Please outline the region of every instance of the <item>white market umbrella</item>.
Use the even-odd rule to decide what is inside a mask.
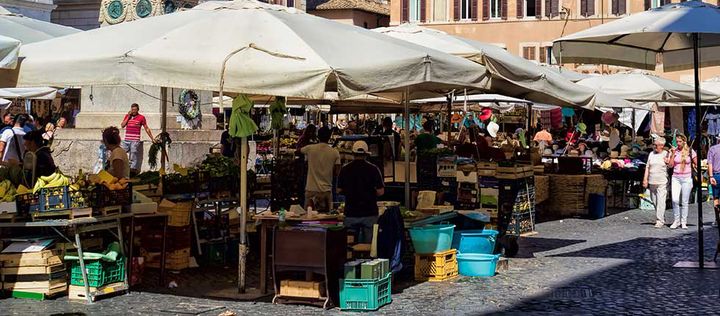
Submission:
[[[591,109],[597,107],[636,107],[632,103],[575,85],[564,77],[557,73],[518,56],[516,56],[497,46],[450,35],[444,32],[411,24],[403,24],[399,26],[374,29],[374,31],[417,44],[440,50],[447,53],[466,58],[487,67],[490,77],[488,84],[485,88],[508,96],[518,97],[536,102],[560,105],[569,105]]]
[[[559,74],[568,80],[572,82],[576,82],[593,76],[593,75],[581,73],[571,70],[562,68],[557,65],[540,65],[546,68],[551,71]]]
[[[701,89],[720,95],[720,77],[716,77],[706,80],[701,83]]]
[[[15,39],[9,37],[1,36],[0,34],[0,69],[14,69],[16,65],[20,46],[21,42]]]
[[[54,100],[57,94],[57,89],[49,87],[38,87],[36,88],[0,88],[0,98],[15,99],[21,98],[22,99],[49,100]]]
[[[637,102],[693,102],[695,98],[695,90],[693,86],[642,72],[632,72],[588,77],[577,82],[580,85],[625,99]],[[700,90],[702,102],[716,102],[720,101],[720,96],[714,93],[703,90]]]
[[[18,81],[18,86],[58,86],[135,84],[214,91],[220,91],[221,74],[224,70],[224,92],[322,99],[325,91],[337,91],[342,98],[380,91],[400,91],[413,85],[418,92],[457,86],[480,86],[484,78],[484,67],[437,51],[391,38],[353,26],[310,15],[295,9],[248,0],[205,2],[189,10],[105,27],[25,46],[21,50],[21,57],[25,58],[21,64]]]
[[[0,35],[16,39],[25,44],[36,42],[80,32],[80,30],[70,27],[43,21],[27,17],[13,13],[0,6]]]
[[[694,69],[695,105],[696,113],[700,113],[701,96],[699,74],[699,67],[720,65],[720,10],[717,6],[699,1],[687,1],[666,5],[588,29],[556,40],[553,46],[554,54],[559,57],[560,63],[594,63],[609,64],[654,70],[658,56],[662,56],[664,71],[673,71],[687,69]],[[698,241],[699,267],[704,269],[704,249],[702,211],[702,203],[698,203]],[[697,141],[696,146],[698,166],[702,159],[701,142]],[[701,138],[701,124],[696,124],[696,139]],[[702,190],[698,190],[698,201],[702,201]],[[696,178],[695,185],[699,188],[700,182]]]

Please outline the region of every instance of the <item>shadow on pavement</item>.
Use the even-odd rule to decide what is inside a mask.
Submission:
[[[697,241],[695,232],[691,231],[686,234],[668,238],[639,238],[552,256],[553,257],[580,257],[626,259],[613,266],[603,268],[589,275],[576,279],[567,280],[565,284],[552,288],[543,295],[531,297],[496,314],[569,315],[626,314],[634,314],[638,313],[656,315],[684,313],[692,315],[705,315],[718,314],[720,306],[720,270],[708,270],[672,268],[676,262],[686,260],[697,260]],[[708,228],[705,235],[705,252],[706,260],[712,260],[717,242],[717,230]]]
[[[518,242],[520,246],[519,251],[515,258],[534,258],[536,253],[548,251],[561,248],[575,244],[586,242],[586,240],[561,239],[553,238],[546,238],[535,237],[531,238],[520,238]]]

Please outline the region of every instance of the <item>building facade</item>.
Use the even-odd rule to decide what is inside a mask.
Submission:
[[[565,35],[571,34],[639,12],[673,2],[681,2],[681,0],[392,0],[391,5],[391,26],[403,23],[416,23],[455,35],[497,45],[512,53],[537,62],[547,64],[563,64],[561,60],[552,54],[552,41]],[[585,73],[612,73],[625,69],[621,67],[588,65],[564,65]],[[688,83],[692,83],[692,73],[688,71],[672,72],[664,73],[660,64],[658,75]],[[720,75],[720,67],[703,68],[700,75],[705,79]],[[720,0],[705,0],[716,5]]]
[[[372,28],[389,26],[390,18],[390,5],[388,1],[384,0],[308,0],[307,13],[339,22],[371,29]]]

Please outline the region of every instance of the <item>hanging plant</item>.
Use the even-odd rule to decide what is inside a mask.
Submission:
[[[179,97],[179,112],[186,120],[190,121],[194,120],[199,117],[200,117],[201,113],[198,94],[192,90],[181,90]]]
[[[156,136],[149,150],[148,157],[148,163],[151,169],[156,169],[157,165],[158,158],[158,154],[162,151],[166,153],[164,157],[169,160],[167,156],[167,148],[172,142],[171,138],[167,132],[163,132]]]

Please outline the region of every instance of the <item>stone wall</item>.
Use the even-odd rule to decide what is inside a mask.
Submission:
[[[56,164],[65,174],[74,174],[80,169],[91,172],[98,158],[97,152],[100,145],[101,135],[101,129],[64,129],[57,132],[53,145],[53,155]],[[209,130],[201,131],[190,131],[170,130],[170,135],[173,142],[169,147],[168,156],[170,165],[175,163],[185,166],[191,166],[203,160],[212,147],[219,144],[222,131]],[[149,171],[148,158],[148,151],[151,144],[145,139],[142,171]],[[159,133],[159,130],[153,130],[153,133]],[[158,156],[158,166],[160,165]]]

